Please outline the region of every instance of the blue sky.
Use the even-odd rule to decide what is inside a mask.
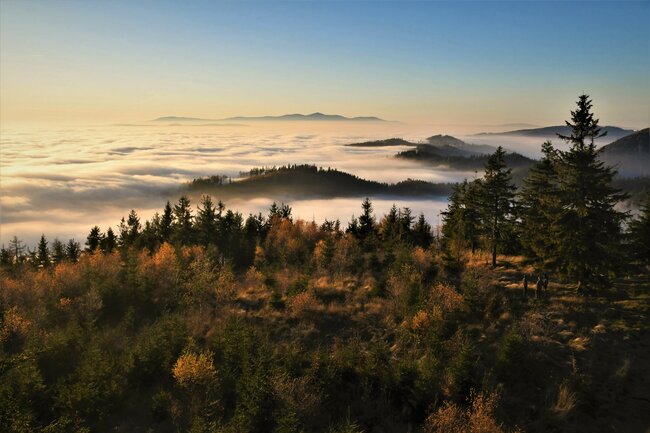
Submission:
[[[85,120],[136,121],[167,114],[214,117],[320,111],[348,115],[374,115],[403,121],[457,124],[493,124],[517,122],[548,124],[563,119],[579,93],[591,93],[603,123],[639,127],[650,124],[650,2],[617,1],[535,2],[166,2],[1,1],[0,54],[0,104],[3,122],[38,120]]]

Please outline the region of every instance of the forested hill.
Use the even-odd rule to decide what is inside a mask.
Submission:
[[[602,160],[609,164],[615,165],[618,169],[620,174],[624,176],[646,176],[650,175],[650,128],[646,128],[617,140],[603,147],[600,156]]]
[[[390,184],[367,180],[339,170],[319,168],[312,165],[290,165],[281,167],[254,169],[247,173],[243,173],[244,177],[238,180],[233,180],[224,176],[214,176],[196,179],[185,186],[189,191],[199,193],[212,193],[224,199],[233,198],[246,198],[263,196],[270,197],[356,197],[366,195],[389,195],[426,197],[433,196],[447,196],[454,184],[448,183],[433,183],[410,179],[394,184]]]
[[[428,144],[420,144],[414,149],[404,151],[397,154],[398,158],[410,159],[434,164],[442,167],[446,167],[454,169],[479,170],[483,169],[490,155],[475,153],[470,153],[454,146],[436,146]],[[535,161],[532,159],[517,153],[507,153],[505,157],[506,162],[515,172],[520,168],[528,169]]]

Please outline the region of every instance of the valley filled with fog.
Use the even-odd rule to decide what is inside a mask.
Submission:
[[[440,169],[393,156],[407,146],[374,147],[370,148],[348,147],[344,144],[397,137],[419,143],[432,134],[451,134],[470,143],[500,145],[528,156],[537,157],[543,139],[533,137],[486,135],[482,136],[470,135],[489,127],[452,127],[408,125],[396,122],[324,123],[272,123],[191,125],[146,123],[133,125],[89,126],[24,126],[3,128],[0,145],[0,241],[6,244],[14,234],[33,246],[42,232],[51,238],[84,240],[90,228],[97,223],[104,230],[111,226],[115,229],[121,218],[134,208],[143,220],[160,211],[167,200],[175,201],[181,194],[179,189],[184,183],[203,176],[224,175],[237,178],[239,173],[256,167],[304,164],[335,168],[368,180],[391,183],[412,179],[434,182],[454,182],[481,175],[479,173]],[[354,214],[359,214],[362,197],[322,199],[284,197],[280,195],[242,200],[227,199],[226,206],[244,214],[265,212],[274,200],[288,201],[295,217],[321,222],[325,219],[340,219],[345,225]],[[391,206],[410,207],[414,214],[422,213],[435,225],[440,211],[446,206],[446,197],[401,197],[372,197],[376,214],[382,216]],[[556,138],[553,143],[564,148]]]

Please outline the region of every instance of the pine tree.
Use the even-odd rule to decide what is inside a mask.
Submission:
[[[358,229],[358,233],[360,238],[364,239],[376,232],[375,222],[375,218],[372,213],[373,211],[372,203],[367,196],[362,203],[362,213],[358,220],[359,224]]]
[[[597,158],[599,153],[594,143],[594,139],[605,135],[598,126],[598,121],[590,111],[592,104],[587,95],[581,95],[577,103],[579,109],[571,112],[571,122],[566,122],[572,129],[571,135],[567,136],[558,135],[572,145],[569,151],[561,152],[557,166],[560,205],[555,235],[558,243],[557,252],[559,269],[566,277],[584,283],[600,281],[611,276],[619,266],[620,253],[621,227],[625,214],[615,210],[616,204],[628,196],[610,185],[616,172]]]
[[[64,244],[57,238],[55,238],[52,243],[52,257],[53,263],[57,264],[63,262],[67,257]]]
[[[482,181],[479,179],[470,182],[465,181],[461,189],[462,229],[464,236],[469,245],[472,254],[474,254],[479,245],[481,234],[481,203]]]
[[[4,244],[3,244],[0,250],[0,265],[3,266],[11,266],[13,263],[13,256],[12,252],[8,249],[5,248]]]
[[[204,195],[201,199],[196,218],[196,226],[199,241],[203,244],[206,245],[213,243],[217,233],[217,210],[214,205],[210,196]]]
[[[401,209],[399,213],[399,239],[402,241],[410,241],[411,237],[411,227],[414,221],[414,217],[412,216],[412,212],[410,208],[406,207]]]
[[[49,267],[50,263],[51,263],[50,258],[50,253],[48,247],[48,243],[43,233],[38,244],[37,252],[37,256],[38,264],[43,267]]]
[[[521,217],[520,238],[525,253],[535,264],[538,269],[546,271],[553,269],[557,261],[555,255],[557,244],[554,234],[557,217],[560,211],[559,194],[559,189],[556,168],[558,154],[549,141],[542,144],[543,158],[531,168],[528,176],[524,179],[519,198],[519,208]]]
[[[429,223],[427,222],[423,213],[421,213],[418,218],[413,228],[413,234],[414,244],[423,248],[428,248],[433,241],[432,229]]]
[[[66,255],[68,259],[69,260],[74,263],[78,261],[81,251],[79,243],[74,240],[75,239],[70,239],[67,244],[66,247]]]
[[[500,145],[494,154],[490,155],[486,163],[484,176],[481,189],[481,209],[484,231],[488,240],[492,254],[492,267],[496,266],[496,259],[500,244],[508,239],[510,235],[508,228],[513,217],[514,207],[514,195],[515,187],[512,181],[511,170],[505,165],[505,151]]]
[[[399,213],[397,208],[394,203],[388,213],[383,217],[381,221],[379,231],[381,235],[382,240],[386,242],[392,242],[396,240],[398,236],[399,230],[398,223]]]
[[[98,226],[94,226],[90,231],[89,235],[87,236],[86,243],[86,251],[92,253],[99,249],[103,240],[103,234]]]
[[[109,227],[104,238],[102,239],[101,248],[102,252],[106,253],[110,253],[117,247],[118,241],[117,237],[111,227]]]
[[[168,200],[164,208],[163,213],[160,219],[160,223],[159,227],[160,233],[159,232],[161,242],[169,241],[171,234],[174,221],[173,210],[171,205]]]
[[[190,199],[186,196],[180,196],[178,203],[174,207],[174,216],[175,220],[173,234],[173,241],[188,245],[192,244],[194,240],[193,222],[194,218],[192,214]]]

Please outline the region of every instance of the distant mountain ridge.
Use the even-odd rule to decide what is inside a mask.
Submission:
[[[348,117],[336,114],[325,114],[318,112],[308,114],[302,114],[298,113],[275,116],[259,116],[255,117],[239,116],[220,119],[206,119],[190,117],[174,116],[165,116],[150,120],[153,122],[199,122],[238,121],[344,121],[367,122],[385,122],[385,120],[374,116],[370,116]]]
[[[372,116],[348,117],[336,114],[331,115],[318,112],[307,114],[307,115],[298,113],[281,115],[279,116],[266,116],[252,117],[240,116],[227,118],[221,120],[238,121],[359,121],[384,122],[385,120]]]
[[[556,138],[558,133],[564,135],[570,135],[571,131],[571,128],[565,125],[558,125],[554,126],[526,129],[521,129],[509,131],[497,132],[483,132],[474,135],[477,136],[497,136],[501,135],[506,136],[520,136],[533,137]],[[602,127],[602,132],[607,132],[607,136],[611,139],[618,139],[635,132],[634,130],[626,129],[614,126],[606,126]]]

